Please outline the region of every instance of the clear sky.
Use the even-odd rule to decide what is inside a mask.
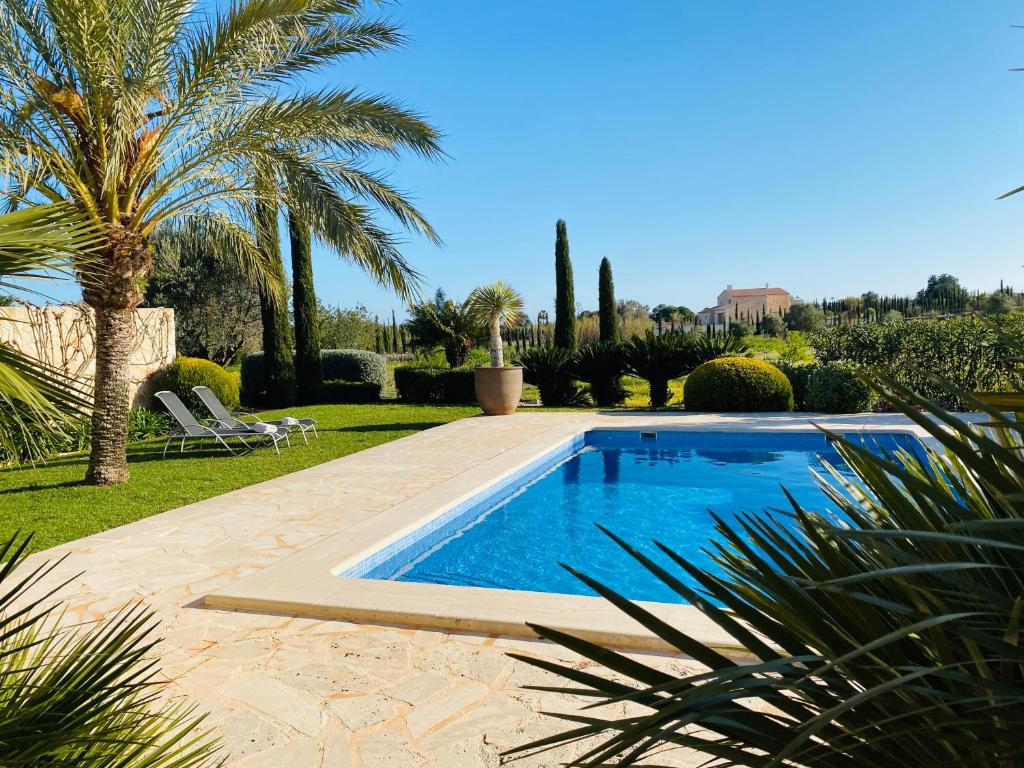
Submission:
[[[805,298],[917,290],[931,273],[954,272],[971,288],[992,288],[1002,278],[1024,287],[1024,196],[996,202],[997,195],[1024,182],[1024,74],[1007,71],[1024,61],[1024,4],[1000,0],[834,0],[695,0],[482,2],[478,0],[409,0],[389,10],[413,39],[405,50],[347,66],[338,76],[368,89],[392,92],[426,113],[444,130],[451,161],[442,166],[410,160],[396,164],[393,178],[416,197],[446,242],[442,249],[412,239],[405,250],[431,287],[442,286],[460,298],[478,283],[503,278],[524,293],[531,313],[552,304],[554,225],[558,217],[567,220],[580,307],[596,308],[598,261],[611,258],[618,296],[702,308],[727,284],[778,284]],[[327,303],[363,303],[382,315],[398,303],[352,269],[321,252],[316,261],[317,288]]]
[[[450,161],[440,165],[407,158],[393,165],[393,181],[413,194],[446,243],[441,249],[413,237],[404,249],[431,289],[440,285],[459,298],[480,283],[505,278],[525,295],[530,313],[552,306],[554,223],[563,217],[568,224],[580,308],[596,308],[598,262],[611,258],[618,297],[702,308],[728,283],[755,286],[769,281],[807,299],[875,292],[915,292],[931,273],[953,272],[970,288],[993,288],[1002,278],[1024,288],[1024,196],[996,202],[997,195],[1024,182],[1024,74],[1007,71],[1024,63],[1024,4],[998,0],[644,0],[624,3],[607,0],[408,0],[385,7],[385,13],[402,21],[412,42],[399,52],[351,63],[310,84],[337,83],[393,94],[428,115],[445,133]],[[359,301],[383,316],[400,303],[323,250],[315,255],[317,289],[324,302],[349,306]]]

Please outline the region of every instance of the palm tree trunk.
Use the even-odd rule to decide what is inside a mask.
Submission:
[[[126,454],[130,386],[129,365],[131,353],[134,309],[130,308],[107,308],[95,307],[95,354],[96,358],[91,446],[86,482],[99,485],[105,485],[126,482],[129,478]]]
[[[490,320],[490,353],[491,363],[493,367],[504,367],[503,350],[503,346],[500,328],[500,320],[496,317]]]

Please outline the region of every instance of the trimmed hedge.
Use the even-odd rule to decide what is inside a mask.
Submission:
[[[175,393],[194,412],[205,413],[206,409],[191,389],[196,386],[208,386],[225,407],[230,411],[238,408],[240,400],[239,375],[226,370],[214,362],[200,358],[178,357],[161,373],[158,386]]]
[[[384,356],[371,351],[349,349],[345,350],[328,349],[322,352],[323,377],[325,381],[341,381],[377,384],[383,389],[386,384],[387,374],[387,366]]]
[[[856,413],[874,410],[878,402],[878,398],[875,392],[857,376],[857,368],[855,364],[843,361],[806,366],[811,369],[807,382],[805,405],[806,411],[825,413]]]
[[[304,405],[321,404],[362,404],[380,402],[381,386],[376,383],[333,380],[314,385],[303,386],[298,388],[297,393],[299,403]]]
[[[474,374],[472,369],[460,368],[425,367],[412,365],[396,367],[394,373],[396,390],[400,399],[407,402],[414,403],[471,404],[476,402]]]
[[[321,354],[324,382],[335,381],[376,384],[382,391],[386,383],[387,371],[385,357],[374,352],[363,350],[331,350],[322,350]],[[247,405],[261,405],[264,386],[264,365],[262,352],[255,352],[246,355],[241,364],[241,398]]]
[[[792,411],[794,403],[793,391],[789,381],[779,369],[764,361],[751,358],[725,357],[710,361],[696,368],[686,379],[684,385],[684,402],[688,410],[699,411],[724,412]]]

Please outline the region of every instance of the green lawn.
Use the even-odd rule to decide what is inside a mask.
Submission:
[[[628,407],[635,408],[648,407],[650,403],[650,388],[647,381],[633,376],[624,376],[623,381],[623,386],[628,393],[624,404]],[[669,380],[670,397],[668,406],[677,406],[682,404],[683,396],[683,385],[685,377]]]
[[[42,465],[0,471],[0,542],[16,531],[35,532],[34,549],[42,549],[320,463],[480,412],[476,407],[389,405],[313,406],[288,410],[318,419],[319,440],[310,436],[310,445],[303,445],[300,437],[293,435],[291,448],[283,448],[281,457],[266,447],[241,457],[232,457],[224,451],[192,449],[183,455],[174,453],[162,460],[163,439],[130,445],[131,482],[122,486],[103,488],[82,485],[86,458],[82,455],[57,458]],[[285,410],[265,413],[267,419],[286,414]]]

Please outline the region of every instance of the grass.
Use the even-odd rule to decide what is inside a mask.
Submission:
[[[624,376],[623,381],[623,386],[628,393],[624,405],[631,408],[641,408],[650,406],[650,388],[647,381],[633,376]],[[683,401],[683,385],[685,377],[669,380],[670,397],[668,405],[673,406],[681,405]]]
[[[318,406],[302,407],[302,415],[318,419],[319,440],[311,437],[307,447],[298,436],[293,436],[291,449],[283,448],[281,457],[266,448],[234,458],[223,451],[194,448],[184,454],[173,453],[162,459],[163,438],[133,444],[128,448],[132,481],[112,488],[83,485],[87,457],[79,454],[57,458],[37,466],[0,470],[0,540],[5,540],[16,531],[35,532],[34,550],[47,548],[242,487],[293,472],[480,412],[473,406],[382,405]],[[270,411],[264,418],[280,418],[286,411]]]

